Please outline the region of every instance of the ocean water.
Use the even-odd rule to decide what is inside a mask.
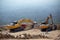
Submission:
[[[16,20],[18,20],[22,18],[27,18],[40,22],[45,21],[46,17],[50,15],[48,14],[52,14],[53,15],[53,19],[54,23],[60,23],[60,0],[0,0],[0,25],[3,25],[8,24]]]

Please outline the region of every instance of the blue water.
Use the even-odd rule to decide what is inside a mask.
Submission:
[[[4,25],[12,22],[16,20],[18,20],[22,18],[29,18],[33,20],[40,21],[44,21],[46,17],[50,14],[54,15],[53,16],[54,23],[60,23],[60,0],[0,0],[0,25]]]

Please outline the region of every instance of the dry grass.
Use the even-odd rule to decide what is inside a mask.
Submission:
[[[4,34],[0,33],[0,39],[38,39],[42,38],[51,39],[47,36],[41,35],[35,35],[25,34],[21,34],[15,37],[15,36],[8,34]]]
[[[60,37],[60,30],[52,31],[51,32],[48,32],[48,34],[43,34],[43,33],[45,33],[45,32],[41,32],[39,29],[32,29],[32,30],[28,30],[28,31],[16,32],[16,33],[8,33],[8,34],[6,33],[5,35],[4,33],[0,33],[0,39],[59,39],[57,37]],[[43,34],[43,35],[42,35]]]

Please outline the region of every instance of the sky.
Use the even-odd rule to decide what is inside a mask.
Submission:
[[[0,0],[0,25],[3,25],[8,24],[16,20],[18,20],[22,18],[27,18],[38,21],[38,20],[41,21],[45,21],[46,17],[50,15],[48,14],[52,14],[53,15],[53,19],[55,23],[60,23],[59,19],[60,21],[60,0]]]

